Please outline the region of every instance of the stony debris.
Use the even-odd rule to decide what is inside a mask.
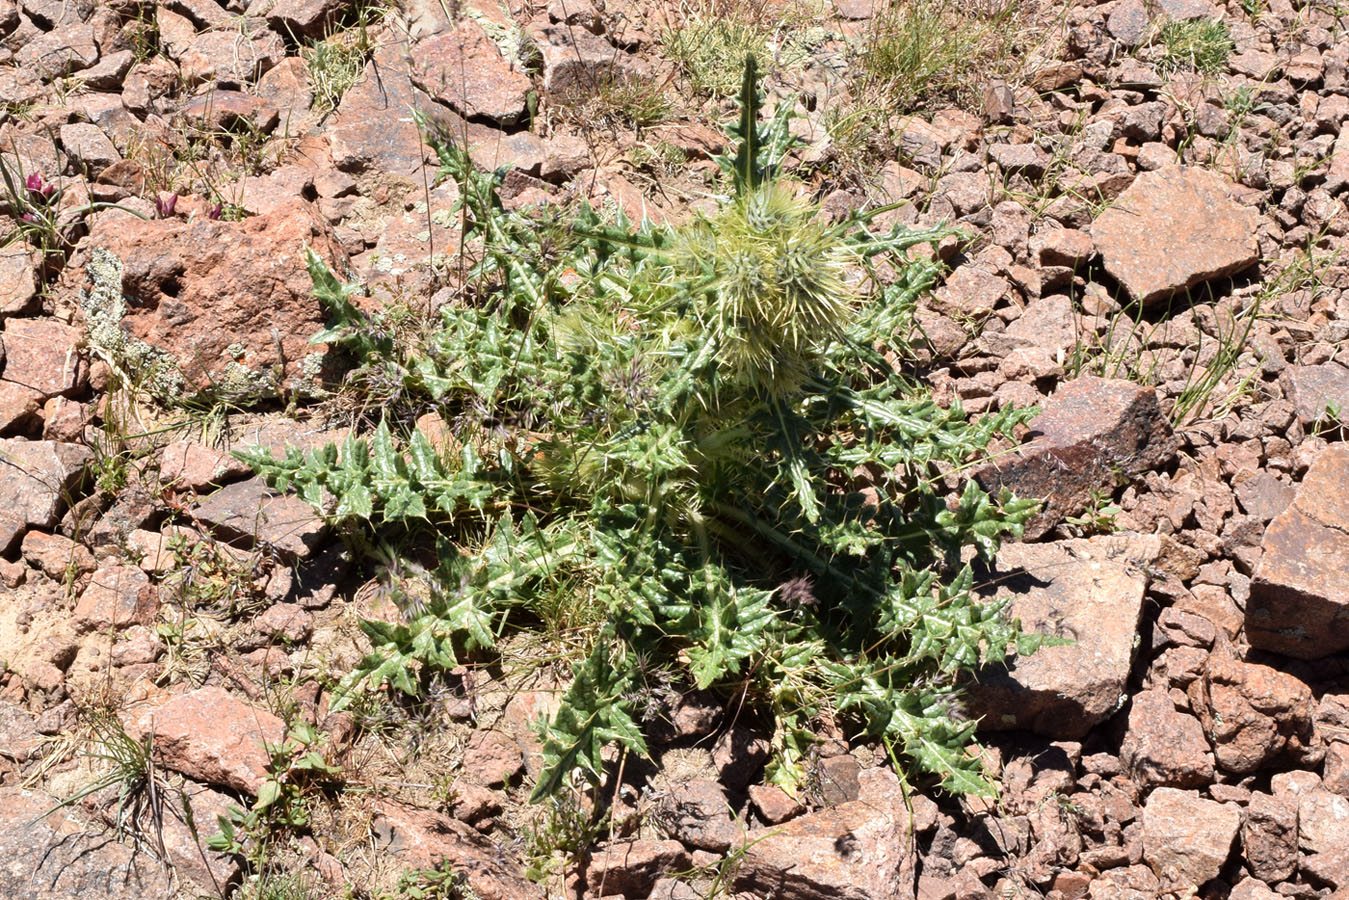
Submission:
[[[1246,808],[1241,831],[1243,857],[1255,877],[1269,884],[1277,883],[1290,877],[1296,872],[1298,855],[1298,811],[1295,799],[1254,791]]]
[[[432,98],[470,120],[486,120],[505,127],[514,126],[526,113],[527,96],[532,88],[529,78],[517,71],[502,57],[482,26],[471,18],[463,18],[451,30],[417,43],[411,50],[413,83]]]
[[[743,840],[746,828],[733,820],[732,809],[724,790],[715,780],[695,779],[672,786],[657,806],[657,814],[664,829],[682,843],[695,848],[722,854]]]
[[[1349,369],[1337,362],[1329,362],[1316,365],[1298,365],[1287,368],[1280,377],[1285,396],[1295,404],[1298,418],[1304,427],[1315,427],[1322,424],[1327,424],[1336,419],[1339,411],[1349,412]]]
[[[50,441],[30,441],[20,438],[0,439],[0,509],[8,513],[21,528],[31,527],[52,528],[73,497],[72,492],[83,477],[87,466],[93,458],[93,452],[84,446]]]
[[[498,786],[515,779],[524,769],[522,754],[518,744],[510,736],[498,731],[475,731],[465,748],[462,762],[465,778],[472,783],[487,786]]]
[[[148,626],[154,623],[158,607],[158,590],[139,567],[123,565],[102,566],[95,572],[80,596],[74,611],[74,624],[77,631],[112,630],[124,630],[136,625]]]
[[[343,96],[340,104],[324,129],[333,165],[340,171],[357,175],[375,172],[409,177],[421,170],[429,156],[410,112],[414,110],[428,114],[433,122],[445,120],[433,101],[413,85],[406,65],[402,63],[400,48],[396,46],[381,47],[373,56],[359,80]]]
[[[1317,787],[1298,796],[1298,845],[1300,852],[1299,869],[1318,882],[1327,883],[1336,889],[1349,886],[1349,845],[1343,840],[1349,827],[1349,799]]]
[[[1075,641],[982,673],[959,716],[978,716],[988,774],[1002,787],[997,804],[898,784],[881,747],[822,714],[806,783],[793,794],[765,781],[774,738],[747,697],[656,682],[639,706],[655,758],[576,796],[576,810],[615,826],[574,851],[537,849],[529,835],[551,833],[522,800],[542,764],[537,721],[556,711],[567,667],[520,685],[466,657],[422,710],[391,703],[379,752],[321,677],[352,667],[367,648],[355,620],[399,621],[393,570],[363,568],[306,503],[268,488],[231,451],[340,447],[349,418],[380,414],[311,395],[339,386],[347,361],[308,341],[329,316],[312,294],[302,248],[313,247],[343,279],[371,285],[362,312],[398,307],[414,319],[463,300],[461,273],[479,250],[462,236],[460,184],[438,178],[430,132],[461,142],[479,170],[500,172],[507,209],[589,201],[601,214],[679,220],[708,209],[729,105],[693,95],[665,40],[687,12],[628,3],[404,0],[371,17],[335,0],[177,0],[136,9],[86,0],[0,0],[0,155],[33,201],[59,188],[60,248],[12,232],[0,250],[0,843],[0,897],[169,897],[161,865],[101,829],[115,818],[98,798],[27,824],[80,786],[81,762],[65,757],[88,709],[115,704],[131,738],[153,737],[160,773],[184,782],[199,831],[262,784],[268,742],[301,718],[318,728],[325,758],[378,787],[284,851],[315,892],[379,894],[403,870],[446,864],[476,897],[692,900],[731,880],[738,900],[824,897],[1303,900],[1346,900],[1349,732],[1345,595],[1349,296],[1349,55],[1335,11],[1313,4],[1217,5],[1205,0],[1127,0],[1015,11],[1005,24],[1039,29],[1029,65],[962,85],[960,97],[863,113],[865,141],[849,138],[859,51],[887,21],[871,0],[834,0],[804,34],[791,22],[772,33],[766,106],[797,96],[799,146],[784,159],[831,218],[896,202],[875,224],[960,227],[931,250],[948,268],[915,312],[916,378],[973,414],[1037,405],[1044,410],[979,480],[1047,504],[978,579],[1029,626]],[[166,815],[163,838],[183,896],[241,880],[239,859],[202,854],[183,816]],[[1235,48],[1213,73],[1197,72],[1168,44],[1175,22],[1225,26]],[[222,404],[183,430],[145,421],[139,391]],[[443,408],[420,418],[451,452],[458,422]],[[343,92],[332,77],[336,57],[359,77]]]

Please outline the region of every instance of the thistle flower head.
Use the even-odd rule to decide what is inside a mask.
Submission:
[[[778,586],[778,595],[782,602],[788,606],[797,609],[817,606],[819,600],[814,591],[814,580],[808,575],[799,575]]]
[[[701,221],[686,228],[677,255],[682,269],[709,282],[698,313],[702,325],[716,334],[722,359],[732,375],[751,387],[779,395],[793,393],[807,374],[810,357],[840,335],[850,319],[854,295],[844,276],[853,255],[843,241],[816,220],[816,206],[798,197],[789,185],[780,182],[765,184],[722,210],[714,219]]]

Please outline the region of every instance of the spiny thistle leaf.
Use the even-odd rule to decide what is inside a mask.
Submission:
[[[624,667],[611,663],[609,642],[601,640],[587,659],[575,669],[571,687],[564,696],[557,715],[544,731],[545,738],[542,750],[543,768],[530,799],[535,801],[558,792],[571,772],[579,768],[597,777],[603,768],[602,751],[613,742],[644,756],[647,751],[644,736],[622,695],[631,686],[631,679]]]
[[[763,179],[759,167],[759,155],[761,151],[759,124],[761,99],[759,94],[756,57],[751,53],[746,55],[745,66],[739,98],[740,116],[738,132],[735,136],[739,138],[740,142],[734,162],[734,184],[737,196],[742,196],[757,188]]]

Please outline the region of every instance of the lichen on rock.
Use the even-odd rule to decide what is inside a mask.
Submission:
[[[80,292],[80,305],[88,327],[90,348],[129,381],[135,381],[158,399],[180,398],[185,385],[185,379],[170,355],[127,333],[122,324],[127,312],[126,298],[123,289],[123,263],[116,255],[101,247],[95,247],[85,269],[90,286]]]

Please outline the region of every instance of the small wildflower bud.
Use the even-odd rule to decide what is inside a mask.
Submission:
[[[34,202],[47,202],[55,192],[55,185],[45,183],[41,174],[36,172],[28,175],[25,180],[25,186]]]
[[[223,212],[223,204],[219,202],[213,206],[208,213],[208,218],[212,220],[217,220],[221,219]]]
[[[36,214],[32,212],[26,212],[21,216],[21,220],[30,223],[37,223],[39,220]]]
[[[160,218],[167,218],[173,216],[176,208],[176,203],[178,198],[178,194],[158,195],[155,202],[155,208],[157,213]]]

